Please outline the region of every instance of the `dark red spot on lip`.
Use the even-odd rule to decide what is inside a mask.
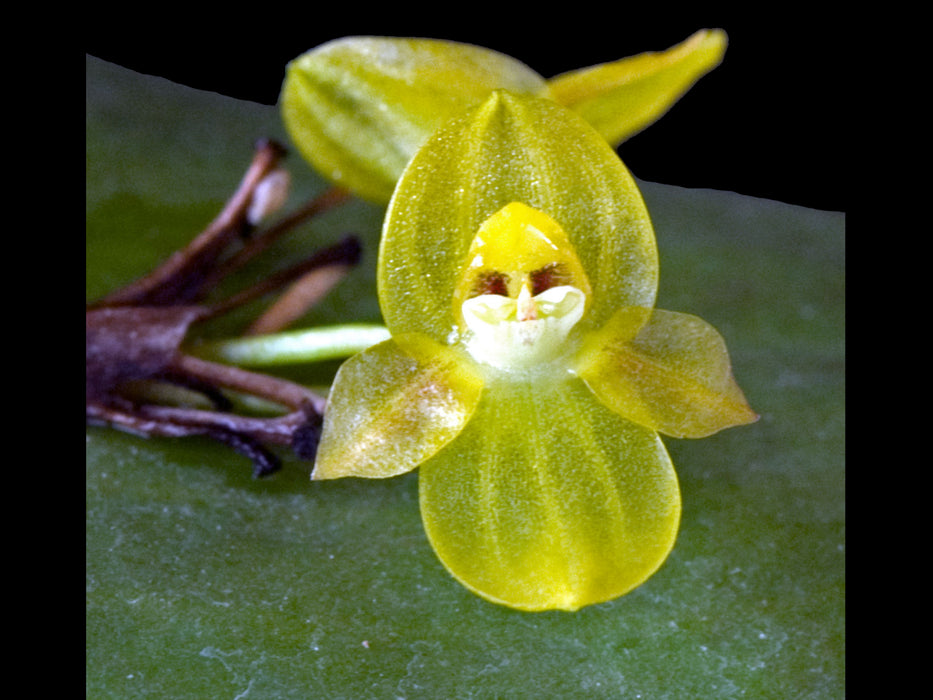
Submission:
[[[569,278],[563,266],[558,263],[551,263],[532,272],[530,276],[532,289],[532,295],[536,296],[550,288],[568,283]]]
[[[508,296],[508,276],[503,273],[494,271],[481,274],[478,278],[474,290],[476,296],[487,294],[492,294],[504,296]]]

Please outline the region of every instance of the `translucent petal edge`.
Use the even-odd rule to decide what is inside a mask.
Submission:
[[[280,100],[282,115],[288,131],[304,157],[325,176],[369,201],[386,204],[403,169],[422,142],[446,120],[481,102],[493,89],[502,88],[539,95],[548,92],[545,80],[521,62],[504,54],[474,45],[441,40],[367,36],[350,36],[325,43],[289,62]]]
[[[590,337],[575,361],[576,371],[602,403],[615,412],[637,423],[674,437],[699,438],[708,436],[726,428],[752,423],[758,419],[733,376],[729,354],[724,340],[712,325],[693,315],[656,309],[634,335],[631,309],[620,311],[602,330]]]
[[[558,102],[576,111],[594,126],[614,147],[660,118],[701,78],[721,63],[727,46],[727,36],[723,30],[700,30],[679,44],[661,52],[648,52],[616,61],[568,72],[548,80],[551,96]]]
[[[469,362],[450,349],[439,345],[426,337],[413,334],[388,340],[370,348],[349,359],[338,371],[327,403],[321,440],[312,476],[316,480],[347,477],[386,478],[409,472],[434,454],[459,433],[468,422],[479,400],[484,384]]]
[[[340,104],[348,98],[340,95],[340,90],[315,76],[312,56],[305,55],[289,63],[279,102],[280,113],[287,132],[304,159],[319,173],[332,182],[373,203],[384,204],[389,200],[397,180],[410,155],[376,128],[361,128],[358,115],[346,113],[348,108]]]

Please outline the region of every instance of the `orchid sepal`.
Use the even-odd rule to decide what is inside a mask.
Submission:
[[[581,328],[602,325],[621,306],[654,304],[658,279],[658,258],[653,226],[643,198],[632,176],[606,142],[580,117],[550,100],[496,90],[479,107],[448,123],[429,140],[408,166],[388,207],[380,246],[378,273],[380,304],[387,329],[393,333],[422,332],[443,343],[460,327],[455,300],[462,299],[463,278],[474,258],[476,236],[493,215],[503,215],[514,202],[526,209],[519,215],[538,227],[530,210],[541,212],[559,226],[587,278],[574,284],[589,297]],[[576,265],[566,262],[572,275]]]
[[[567,375],[544,382],[518,382],[503,378],[489,382],[479,406],[460,436],[419,469],[419,486],[422,517],[429,540],[447,570],[465,586],[487,600],[521,610],[574,610],[621,596],[645,581],[662,565],[675,542],[681,511],[680,489],[672,463],[656,432],[624,419],[601,405],[580,380]]]
[[[479,374],[465,357],[423,335],[409,334],[397,336],[364,350],[341,365],[331,389],[321,438],[312,478],[318,480],[346,477],[386,478],[410,472],[433,455],[457,435],[470,418],[479,400],[483,385]]]
[[[616,147],[660,118],[701,78],[720,64],[727,46],[727,35],[721,30],[700,30],[679,44],[661,52],[648,52],[616,61],[571,71],[551,78],[547,82],[551,98],[575,111],[590,123],[612,146]]]
[[[670,436],[681,438],[699,438],[708,436],[726,428],[754,422],[759,417],[751,408],[733,376],[729,354],[722,336],[707,322],[693,315],[643,307],[630,307],[619,310],[603,328],[589,337],[575,359],[575,371],[605,406],[635,422]]]
[[[292,60],[288,66],[280,100],[282,114],[287,130],[303,155],[320,173],[366,200],[383,203],[388,200],[402,171],[420,145],[444,122],[483,101],[493,89],[503,88],[529,94],[543,94],[548,90],[543,78],[519,61],[498,52],[468,44],[431,39],[355,36],[332,40]]]
[[[445,40],[365,36],[351,36],[327,42],[295,58],[288,66],[279,101],[286,129],[303,157],[326,178],[364,199],[379,203],[387,202],[402,171],[424,141],[446,121],[483,102],[493,90],[502,89],[513,93],[549,98],[572,109],[591,122],[613,147],[662,116],[694,83],[720,63],[727,41],[722,30],[703,30],[666,51],[645,53],[615,62],[569,71],[549,80],[515,58],[484,47]]]

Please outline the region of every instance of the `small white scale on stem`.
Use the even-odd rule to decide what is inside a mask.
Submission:
[[[290,188],[290,175],[288,171],[282,168],[277,168],[265,176],[257,185],[252,194],[246,216],[248,223],[253,226],[258,225],[263,219],[280,209],[286,202]]]

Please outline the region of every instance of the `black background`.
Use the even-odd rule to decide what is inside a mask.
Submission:
[[[704,78],[660,120],[621,146],[618,152],[635,175],[644,180],[689,187],[721,189],[821,209],[845,211],[843,148],[848,147],[847,118],[842,102],[848,30],[838,18],[821,11],[818,22],[808,12],[772,11],[758,4],[746,13],[659,8],[650,22],[631,15],[618,2],[597,13],[590,5],[552,4],[552,11],[510,9],[510,5],[431,5],[420,11],[381,7],[384,18],[360,6],[305,5],[303,11],[285,10],[271,4],[266,8],[254,5],[193,17],[175,12],[128,23],[111,16],[92,23],[84,43],[87,53],[144,73],[161,76],[190,86],[267,104],[276,103],[287,61],[328,40],[349,35],[420,36],[464,41],[496,49],[518,58],[544,76],[644,52],[667,49],[701,28],[723,27],[730,37],[724,63]]]

